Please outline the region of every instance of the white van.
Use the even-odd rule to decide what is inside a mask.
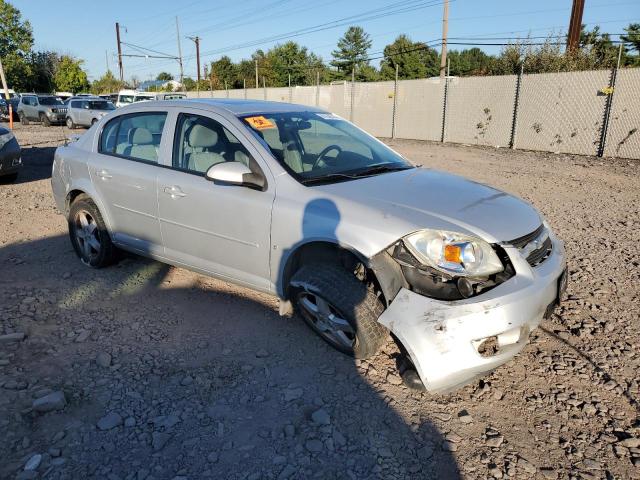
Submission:
[[[120,90],[116,102],[116,107],[121,107],[135,102],[142,101],[148,101],[156,99],[155,94],[148,92],[141,92],[134,90]]]

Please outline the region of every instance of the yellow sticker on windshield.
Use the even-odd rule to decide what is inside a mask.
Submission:
[[[263,116],[256,116],[252,117],[248,117],[244,119],[249,125],[258,130],[268,129],[276,127],[274,123],[268,119]]]

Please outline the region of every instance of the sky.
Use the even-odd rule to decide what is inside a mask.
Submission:
[[[91,81],[105,74],[107,66],[117,75],[115,23],[120,22],[122,41],[134,46],[123,46],[123,53],[140,54],[136,47],[144,47],[171,56],[178,56],[176,15],[178,19],[185,76],[196,77],[195,43],[187,37],[200,36],[202,65],[227,54],[234,60],[246,59],[258,48],[265,49],[289,39],[269,40],[275,36],[289,34],[310,27],[319,26],[315,32],[298,34],[291,38],[328,61],[338,39],[350,25],[361,25],[371,37],[373,44],[369,55],[376,56],[402,32],[415,41],[437,41],[442,35],[442,0],[185,0],[111,0],[102,2],[70,0],[9,0],[32,25],[36,49],[58,51],[83,60]],[[534,37],[565,34],[569,22],[572,0],[449,0],[449,42],[461,41],[481,43],[481,38],[491,37],[510,38],[530,36]],[[583,22],[589,26],[600,25],[602,31],[619,35],[630,22],[640,22],[640,0],[586,0]],[[134,75],[142,81],[153,78],[163,70],[179,78],[179,66],[177,60],[124,57],[123,61],[126,80]],[[489,53],[498,53],[500,46],[479,46]],[[472,46],[450,45],[449,49],[464,49]],[[255,45],[241,47],[250,42]]]

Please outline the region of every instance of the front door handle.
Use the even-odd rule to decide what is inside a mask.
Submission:
[[[108,171],[103,169],[104,170],[99,170],[97,173],[98,176],[104,180],[112,178],[112,174],[111,176]]]
[[[169,195],[174,199],[179,198],[187,196],[186,195],[181,189],[179,186],[173,185],[175,186],[168,187],[164,187],[163,192],[164,190],[164,193]]]

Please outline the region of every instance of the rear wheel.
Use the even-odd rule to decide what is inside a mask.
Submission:
[[[39,117],[42,124],[47,127],[51,126],[51,123],[49,119],[44,113],[40,113]]]
[[[91,125],[92,126],[96,123],[97,123],[98,120],[94,118],[93,120],[92,118]]]
[[[71,204],[68,220],[70,239],[76,253],[85,265],[95,268],[102,268],[113,263],[116,256],[116,249],[112,242],[104,221],[95,203],[87,195],[81,195]]]
[[[28,125],[29,123],[29,121],[25,114],[23,112],[19,112],[18,116],[22,125]]]
[[[387,330],[376,321],[384,309],[383,305],[373,291],[351,273],[338,265],[324,264],[309,264],[301,268],[292,278],[292,298],[298,311],[309,327],[328,343],[342,353],[359,358],[367,358],[375,354],[387,339]]]
[[[71,117],[67,117],[66,120],[66,124],[69,129],[75,129],[76,127],[76,126]]]

